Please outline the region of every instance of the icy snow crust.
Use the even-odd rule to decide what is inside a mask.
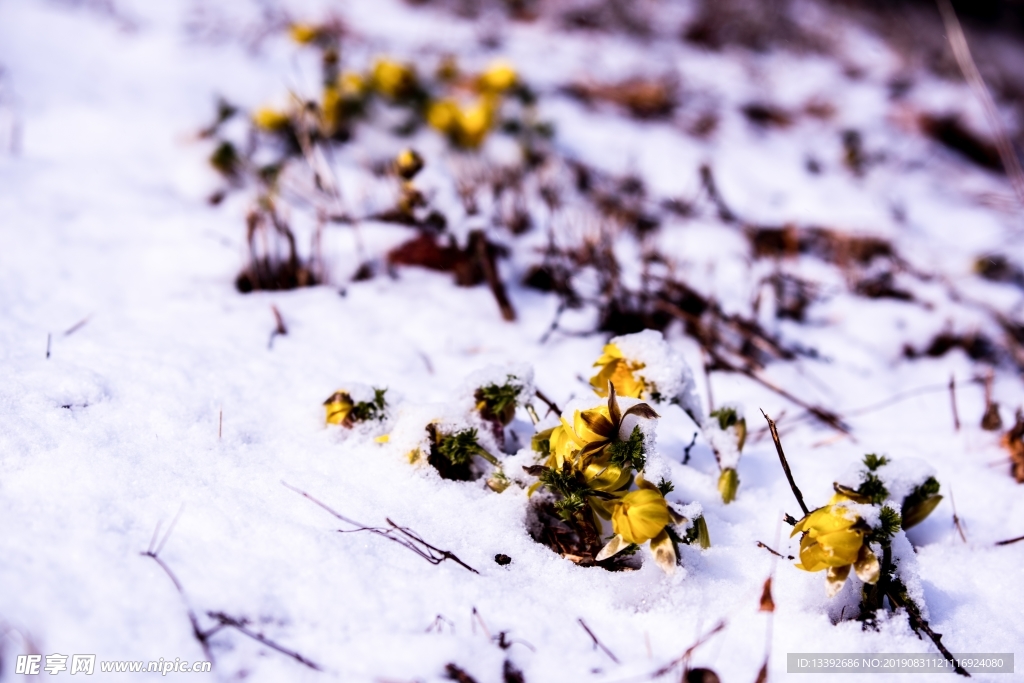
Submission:
[[[677,405],[657,405],[659,465],[676,485],[668,499],[706,517],[713,548],[682,547],[680,571],[668,578],[648,559],[637,573],[580,568],[529,539],[526,491],[515,485],[499,495],[473,483],[442,481],[429,466],[410,467],[403,449],[422,442],[424,421],[464,419],[446,412],[469,373],[491,365],[528,364],[541,390],[564,408],[573,397],[596,405],[585,379],[607,338],[566,334],[538,344],[556,313],[555,299],[516,285],[544,240],[538,232],[502,266],[520,321],[504,323],[486,287],[455,289],[448,276],[412,269],[364,282],[347,283],[365,253],[378,256],[409,237],[408,229],[374,223],[328,230],[324,244],[334,286],[241,296],[231,287],[243,255],[245,202],[238,197],[213,210],[204,199],[217,185],[195,131],[209,120],[216,92],[249,107],[273,101],[289,88],[316,92],[317,65],[281,38],[246,47],[259,31],[260,3],[116,3],[120,16],[93,9],[105,3],[0,3],[0,56],[23,126],[20,156],[0,152],[0,438],[0,630],[4,679],[13,676],[15,653],[95,653],[100,660],[204,659],[187,618],[186,604],[209,629],[208,611],[225,612],[322,667],[318,673],[229,629],[211,638],[216,680],[291,681],[443,680],[445,663],[455,662],[480,681],[496,681],[509,657],[530,682],[643,680],[724,618],[727,627],[693,654],[692,665],[713,667],[725,682],[754,680],[763,660],[768,615],[756,611],[764,580],[772,573],[775,604],[770,679],[784,679],[787,652],[934,652],[898,614],[866,632],[857,621],[833,622],[857,600],[853,578],[833,601],[825,599],[823,575],[802,572],[755,546],[758,540],[795,555],[781,513],[799,514],[771,443],[752,416],[798,413],[787,401],[738,375],[712,373],[715,401],[741,400],[751,411],[738,499],[725,507],[717,494],[718,465],[703,440],[680,462],[695,429]],[[970,276],[973,255],[1010,246],[1013,216],[973,199],[1010,193],[1004,180],[978,171],[901,129],[886,93],[901,63],[877,38],[847,27],[836,40],[837,57],[702,52],[672,39],[643,46],[612,35],[554,33],[540,23],[508,26],[501,51],[542,94],[543,114],[556,122],[559,146],[605,169],[642,174],[654,193],[697,197],[699,163],[710,160],[733,209],[765,224],[800,221],[875,232],[892,240],[919,270],[941,272],[971,295],[1008,310],[1020,305],[1020,291]],[[914,285],[925,306],[851,298],[835,271],[809,258],[793,266],[837,292],[811,309],[812,325],[777,322],[766,307],[764,323],[819,351],[825,360],[771,365],[772,381],[849,416],[856,442],[807,421],[780,425],[791,465],[811,509],[826,503],[839,476],[869,452],[925,460],[954,499],[969,542],[953,531],[949,495],[928,519],[894,544],[907,584],[953,652],[1012,652],[1024,641],[1023,543],[995,548],[992,542],[1023,534],[1024,490],[1007,477],[996,435],[978,430],[984,399],[965,354],[903,362],[903,342],[919,347],[949,323],[989,330],[986,317],[945,298],[939,283]],[[722,124],[709,142],[683,135],[668,123],[638,124],[603,106],[590,110],[556,93],[566,81],[590,75],[611,79],[650,69],[653,55],[700,100],[721,106]],[[348,59],[384,52],[408,56],[437,43],[482,66],[491,57],[468,22],[387,0],[331,3],[281,2],[296,18],[316,18],[333,6],[359,36]],[[742,237],[707,214],[660,228],[657,245],[728,308],[742,310],[767,264],[750,263]],[[395,391],[393,442],[324,427],[322,401],[350,380]],[[365,525],[403,524],[481,572],[475,575],[450,561],[435,566],[376,535],[337,532],[344,524],[283,486],[284,480]],[[793,108],[818,95],[836,103],[836,122],[800,121],[786,131],[755,131],[737,111],[747,100],[768,97]],[[862,130],[866,146],[894,160],[855,180],[842,169],[838,126]],[[966,86],[921,74],[911,105],[976,107]],[[456,218],[460,204],[431,160],[443,144],[426,132],[412,141],[428,161],[422,182]],[[340,160],[341,165],[389,158],[408,142],[368,129]],[[347,195],[371,207],[391,190],[354,172],[339,174]],[[159,523],[164,531],[181,514],[160,555],[182,583],[185,599],[145,552]],[[1020,379],[997,373],[993,397],[1005,407],[1021,404]],[[694,368],[702,366],[698,349],[674,326],[667,339]],[[963,430],[953,431],[945,382],[955,374]],[[855,412],[908,389],[941,386],[876,411]],[[591,311],[563,315],[567,330],[592,329]],[[290,330],[268,348],[274,304]],[[596,649],[576,620],[583,619],[622,664]],[[521,413],[511,428],[528,444],[528,419]],[[808,153],[824,166],[818,177],[804,172]],[[501,631],[517,642],[504,651],[490,638]],[[473,221],[457,219],[451,230],[465,236]]]

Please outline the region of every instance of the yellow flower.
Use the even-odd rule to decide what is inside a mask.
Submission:
[[[352,398],[347,392],[339,390],[326,400],[324,403],[326,410],[326,423],[341,425],[348,423],[348,418],[354,405]]]
[[[337,132],[338,128],[342,121],[342,112],[341,108],[342,100],[341,94],[337,86],[333,85],[326,85],[323,90],[322,101],[323,132],[329,136]]]
[[[724,503],[728,504],[735,499],[739,483],[737,471],[733,468],[724,468],[721,472],[718,484],[718,488]]]
[[[655,488],[644,488],[628,493],[619,500],[612,510],[612,524],[614,532],[627,543],[641,544],[658,536],[670,521],[668,506],[660,491]]]
[[[270,107],[262,107],[255,112],[252,117],[253,123],[259,128],[267,131],[274,132],[282,130],[288,126],[290,122],[290,116],[286,113]]]
[[[597,374],[591,378],[590,383],[598,396],[604,397],[608,395],[608,387],[609,381],[613,384],[617,395],[635,398],[640,398],[645,388],[643,381],[636,377],[633,372],[643,368],[645,364],[628,361],[616,344],[608,344],[604,347],[602,356],[595,362],[594,367],[601,368]]]
[[[842,587],[852,566],[861,580],[870,584],[877,583],[880,571],[878,559],[863,541],[867,526],[860,517],[848,510],[843,503],[852,502],[850,497],[837,493],[830,500],[828,504],[811,512],[796,524],[791,536],[803,532],[800,551],[800,563],[795,567],[811,572],[827,569],[827,591],[830,597],[836,594]]]
[[[422,170],[424,163],[422,157],[414,150],[410,148],[406,148],[399,153],[396,157],[394,163],[395,170],[399,176],[406,180],[410,180]]]
[[[289,35],[294,41],[300,44],[308,44],[316,40],[320,35],[320,29],[316,25],[308,24],[292,24],[289,28]]]
[[[392,99],[396,99],[406,94],[416,86],[416,76],[412,67],[395,61],[381,58],[377,60],[372,69],[371,80],[374,87],[381,94]]]
[[[426,116],[428,124],[444,134],[457,145],[468,148],[474,148],[479,146],[492,126],[495,104],[491,98],[483,97],[468,107],[462,107],[456,101],[449,99],[434,101],[428,107]]]
[[[355,72],[346,72],[338,78],[338,87],[344,98],[351,99],[359,97],[364,93],[367,84],[363,76]]]
[[[516,71],[509,62],[499,60],[494,62],[479,76],[477,84],[479,89],[484,92],[499,93],[509,89],[515,84],[517,77]]]

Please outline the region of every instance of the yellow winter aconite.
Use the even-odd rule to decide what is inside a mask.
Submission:
[[[499,60],[491,64],[478,78],[478,88],[482,91],[486,92],[499,93],[506,91],[515,84],[517,77],[516,71],[511,64],[505,61]]]
[[[337,391],[324,402],[326,413],[326,423],[340,425],[345,423],[349,416],[354,406],[354,402],[349,394],[343,391]]]
[[[318,26],[310,24],[292,24],[289,28],[289,35],[294,41],[300,44],[309,44],[316,40],[320,34],[320,30]]]
[[[260,129],[272,132],[280,131],[289,125],[290,119],[288,113],[269,107],[262,107],[255,112],[252,117],[253,123]]]
[[[453,99],[444,99],[433,102],[428,107],[426,117],[430,126],[443,133],[457,145],[468,148],[474,148],[479,146],[493,125],[495,104],[490,97],[483,97],[464,107]]]
[[[416,77],[415,72],[411,66],[384,58],[376,60],[372,70],[371,81],[374,89],[381,94],[392,99],[397,99],[408,93],[416,85]]]
[[[615,503],[611,513],[613,530],[628,543],[641,544],[658,536],[670,521],[668,506],[664,496],[655,488],[643,488],[627,494]]]
[[[852,566],[861,580],[870,584],[877,583],[880,570],[878,560],[864,542],[865,532],[869,529],[861,518],[846,507],[846,503],[854,502],[850,497],[837,493],[830,500],[828,504],[811,512],[796,524],[791,535],[803,533],[800,550],[800,563],[797,568],[812,572],[827,570],[827,589],[829,596],[836,594],[844,583]]]
[[[599,372],[589,380],[597,396],[608,396],[608,387],[609,381],[613,384],[617,395],[639,398],[645,389],[643,381],[635,376],[634,372],[645,367],[642,363],[633,362],[626,359],[617,345],[613,344],[608,344],[604,347],[602,356],[595,362],[594,367],[600,368]]]

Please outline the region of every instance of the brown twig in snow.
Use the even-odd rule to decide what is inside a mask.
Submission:
[[[582,618],[578,618],[578,622],[591,638],[593,642],[595,649],[599,648],[617,664],[621,663],[619,659],[603,644],[586,624]]]
[[[951,375],[949,384],[949,388],[952,411],[955,431],[960,431],[960,423],[957,404],[956,395],[955,376]]]
[[[480,573],[461,560],[452,552],[435,547],[427,542],[415,532],[408,528],[400,526],[387,517],[386,521],[390,528],[368,527],[344,516],[309,494],[282,481],[282,485],[304,497],[323,509],[336,518],[356,528],[337,531],[341,533],[351,533],[365,531],[381,536],[408,549],[433,565],[437,565],[447,560],[451,560],[466,569],[476,574]]]
[[[785,456],[775,423],[762,409],[762,414],[765,418],[768,424],[781,464],[790,486],[805,516],[810,512],[805,503],[802,494],[796,484],[787,460]]]
[[[232,617],[222,612],[215,612],[211,611],[206,614],[219,622],[220,627],[229,627],[258,642],[285,655],[314,670],[321,671],[321,667],[298,653],[280,645],[257,632],[251,631],[247,626],[247,620]]]
[[[958,65],[965,79],[982,105],[986,116],[996,138],[996,146],[1001,160],[1020,203],[1024,208],[1024,172],[1011,142],[1001,121],[991,94],[974,62],[965,34],[950,0],[936,0],[945,26],[948,40]]]
[[[964,543],[967,543],[967,539],[962,527],[961,522],[957,514],[955,503],[955,499],[951,488],[950,495],[951,505],[953,509],[953,522],[955,527]]]
[[[88,323],[91,318],[91,314],[90,314],[64,331],[63,336],[67,337],[80,329]]]
[[[757,541],[756,544],[758,547],[763,548],[770,552],[773,556],[774,555],[779,558],[791,560],[795,560],[795,557],[791,555],[784,555],[769,546],[761,541]]]
[[[690,657],[695,650],[709,640],[710,638],[724,629],[726,625],[726,621],[721,621],[708,632],[702,636],[693,644],[680,656],[654,672],[648,677],[652,679],[660,677],[668,673],[680,664],[687,665]]]
[[[549,414],[553,412],[557,415],[561,415],[561,411],[557,405],[552,401],[548,398],[539,390],[535,390],[536,397],[546,405],[549,409]]]
[[[995,543],[996,546],[1003,546],[1012,544],[1024,540],[1024,536],[1020,536],[1018,537],[1001,541]]]
[[[271,309],[274,315],[276,324],[275,328],[271,333],[268,342],[268,349],[272,349],[273,343],[276,336],[281,335],[287,335],[288,331],[281,314],[276,305],[271,304]]]

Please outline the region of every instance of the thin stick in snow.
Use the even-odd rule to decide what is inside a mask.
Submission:
[[[591,638],[593,642],[595,649],[599,648],[617,664],[621,663],[619,659],[603,644],[586,624],[582,618],[578,618],[578,622]]]
[[[437,565],[447,560],[451,560],[471,572],[479,575],[479,572],[461,560],[452,552],[438,548],[428,543],[413,530],[398,525],[388,518],[385,519],[390,528],[369,527],[361,524],[342,515],[311,495],[282,481],[282,485],[304,497],[323,509],[336,518],[356,528],[345,530],[338,530],[339,533],[351,533],[365,531],[381,536],[410,550],[433,565]]]
[[[88,323],[91,318],[91,314],[84,318],[67,329],[62,335],[66,337],[71,335],[80,329]]]
[[[805,516],[810,512],[805,503],[802,494],[796,484],[787,460],[785,456],[775,423],[762,409],[762,414],[765,418],[768,424],[781,464],[790,486]]]
[[[1024,540],[1024,536],[1020,536],[1015,538],[1000,541],[995,544],[997,546],[1003,546],[1012,544]]]
[[[964,543],[968,543],[959,518],[956,511],[955,500],[952,489],[950,491],[950,498],[953,511],[953,523],[960,536]]]
[[[949,385],[950,397],[955,431],[960,431],[960,424],[956,396],[955,376],[951,375]]]
[[[766,550],[776,557],[784,559],[793,560],[796,558],[791,555],[784,555],[774,549],[761,541],[757,541],[756,544],[757,546]]]
[[[958,65],[965,79],[982,105],[986,116],[996,138],[996,146],[1001,160],[1020,203],[1024,208],[1024,171],[1002,123],[990,92],[981,75],[971,54],[967,39],[950,0],[936,0],[946,29],[947,37]]]
[[[268,343],[268,349],[272,349],[273,343],[276,336],[281,335],[287,335],[288,331],[281,314],[275,305],[271,305],[271,309],[275,317],[276,327],[271,333]]]

